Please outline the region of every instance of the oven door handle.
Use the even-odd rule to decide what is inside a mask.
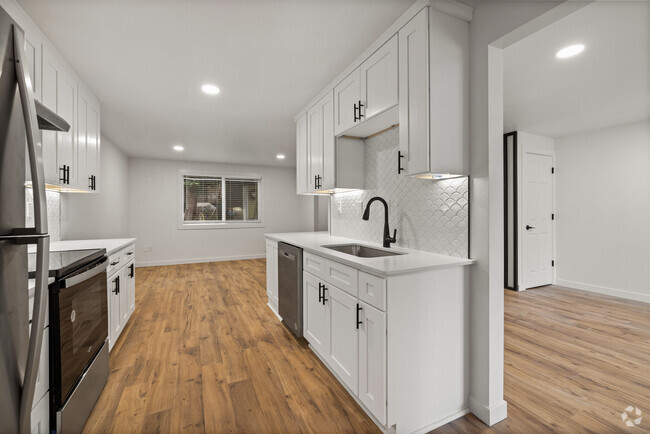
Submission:
[[[82,273],[73,276],[62,281],[62,288],[68,288],[82,282],[87,280],[103,272],[107,269],[108,264],[107,257],[103,257],[100,262],[95,264]]]

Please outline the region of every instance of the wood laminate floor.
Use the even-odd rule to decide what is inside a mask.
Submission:
[[[379,432],[374,424],[303,342],[296,341],[266,306],[264,259],[136,269],[137,308],[110,355],[111,376],[84,428],[85,433],[178,432]],[[620,414],[629,404],[645,411],[643,423],[629,432],[650,431],[650,305],[551,287],[516,293],[506,290],[505,377],[505,398],[508,402],[508,419],[490,428],[470,414],[438,429],[441,433],[472,432],[608,432],[625,430]]]

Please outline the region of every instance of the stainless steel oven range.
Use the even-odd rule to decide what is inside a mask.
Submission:
[[[49,287],[50,341],[50,404],[51,430],[60,433],[77,433],[81,431],[108,378],[109,370],[108,343],[107,275],[106,271],[108,263],[105,249],[50,252],[50,277],[54,277],[54,282]]]

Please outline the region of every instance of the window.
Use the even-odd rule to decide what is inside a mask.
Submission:
[[[262,225],[260,196],[261,190],[261,177],[198,175],[186,173],[181,173],[181,228],[229,227],[249,227]]]

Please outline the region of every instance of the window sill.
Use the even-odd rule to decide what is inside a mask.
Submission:
[[[256,222],[234,222],[212,223],[181,223],[178,227],[179,230],[200,230],[223,229],[232,229],[255,228],[261,228],[265,227],[264,223],[260,221]]]

